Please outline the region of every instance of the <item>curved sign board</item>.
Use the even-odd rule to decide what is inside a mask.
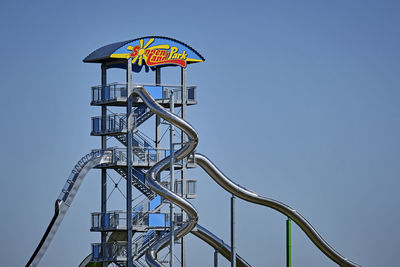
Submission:
[[[139,66],[146,65],[150,67],[166,65],[176,65],[185,68],[188,64],[198,62],[203,62],[204,58],[195,50],[181,42],[171,39],[163,37],[143,37],[145,38],[136,39],[124,45],[113,52],[110,56],[110,58],[120,58],[127,59],[132,58],[132,64],[136,64]]]

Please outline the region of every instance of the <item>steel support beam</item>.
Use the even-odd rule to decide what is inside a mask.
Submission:
[[[102,225],[104,225],[104,216],[107,211],[107,171],[104,167],[101,170],[101,209],[102,217],[101,215]],[[103,63],[101,66],[101,77],[102,93],[104,90],[105,85],[106,87],[107,81],[107,69],[105,64]],[[107,239],[107,233],[105,232],[101,232],[101,235],[102,251],[104,251],[104,244],[106,243]],[[102,136],[101,139],[101,149],[103,150],[107,148],[107,140],[106,136]],[[105,117],[107,116],[107,108],[104,104],[101,107],[101,114],[103,122]],[[102,266],[102,267],[106,267],[108,263],[104,262],[103,261]],[[102,127],[106,126],[102,122]]]
[[[231,197],[231,252],[232,250],[231,257],[231,267],[236,267],[236,257],[235,232],[235,197],[233,194]]]
[[[187,91],[186,87],[187,81],[187,73],[185,68],[181,68],[181,90],[182,99],[181,112],[181,116],[183,120],[187,121]],[[181,176],[182,197],[186,198],[187,194],[186,176],[187,174],[187,157],[182,160],[183,167],[182,165]],[[181,267],[186,267],[186,238],[182,236],[181,241]],[[183,130],[181,132],[181,142],[182,144],[186,142],[187,140],[186,136]],[[182,210],[181,209],[182,215],[182,222],[186,221],[186,213]]]
[[[291,262],[292,262],[291,256],[292,252],[291,237],[291,220],[289,217],[286,221],[286,265],[287,267],[291,267],[292,266]]]
[[[155,117],[155,123],[156,121],[155,128],[155,143],[156,151],[157,163],[161,158],[161,154],[159,148],[160,148],[161,140],[161,119],[157,114]],[[160,68],[156,68],[155,75],[155,83],[157,86],[161,85],[161,70]],[[160,175],[158,175],[157,179],[160,180]]]
[[[127,129],[128,127],[127,136],[127,168],[126,191],[126,203],[127,221],[126,219],[127,227],[127,267],[133,267],[132,252],[132,147],[133,123],[131,114],[132,110],[132,94],[133,90],[132,79],[132,58],[127,59],[127,68],[126,75],[128,96],[127,101],[126,118],[127,116]]]
[[[214,267],[218,267],[218,252],[216,249],[214,252]]]
[[[170,191],[174,192],[174,152],[175,154],[174,147],[174,126],[171,122],[170,127]],[[174,267],[174,235],[175,237],[174,229],[175,225],[174,224],[174,206],[172,202],[170,202],[170,267]],[[170,112],[174,114],[174,93],[171,89],[170,100]]]

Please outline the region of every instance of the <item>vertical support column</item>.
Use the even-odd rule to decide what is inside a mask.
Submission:
[[[161,118],[157,115],[155,115],[155,140],[156,154],[156,158],[157,162],[160,161],[161,157],[160,149],[161,137]],[[156,86],[160,86],[161,84],[161,70],[158,66],[155,71],[155,82]],[[159,173],[156,178],[159,182],[160,180],[160,176],[161,174]],[[158,252],[156,255],[156,259],[158,256]]]
[[[291,267],[292,266],[291,261],[292,261],[291,258],[292,247],[291,242],[291,220],[289,217],[286,221],[286,265],[287,267]]]
[[[218,252],[216,249],[214,252],[214,267],[218,267]]]
[[[182,100],[181,111],[181,115],[182,119],[186,121],[187,119],[187,94],[186,83],[187,77],[186,75],[187,73],[185,68],[181,68],[181,92]],[[187,172],[187,158],[183,158],[182,162],[181,179],[182,197],[186,198],[187,192],[186,176]],[[186,267],[186,246],[185,242],[186,242],[185,237],[181,237],[181,267]],[[186,142],[186,136],[184,132],[185,131],[181,131],[181,142],[182,144]],[[182,217],[182,222],[186,221],[186,213],[182,210],[181,209]]]
[[[170,189],[173,193],[174,189],[174,152],[175,154],[174,147],[174,126],[171,122],[170,127]],[[174,235],[175,237],[174,229],[175,225],[174,224],[174,209],[173,204],[174,203],[170,202],[170,267],[174,267]],[[171,89],[170,102],[170,112],[174,114],[174,93]]]
[[[231,200],[231,267],[236,267],[236,255],[235,236],[235,197],[232,193]]]
[[[127,120],[127,129],[128,127],[127,136],[127,168],[126,191],[126,203],[127,221],[126,219],[127,227],[127,267],[133,267],[132,252],[132,145],[133,123],[131,114],[132,110],[132,94],[133,90],[132,81],[132,58],[127,59],[127,75],[126,77],[128,97],[127,100],[127,108],[126,112]]]
[[[160,148],[161,136],[161,118],[157,115],[155,115],[155,119],[156,123],[155,128],[155,142],[157,162],[161,159],[161,154],[159,148]],[[156,86],[162,85],[161,84],[161,69],[158,67],[157,66],[155,73],[155,82]],[[157,179],[160,180],[160,175],[159,176],[158,174]]]
[[[102,222],[101,222],[103,227],[105,222],[104,219],[105,214],[107,211],[107,171],[104,167],[101,170],[101,209],[102,217],[101,215]],[[102,93],[104,90],[105,85],[106,87],[107,81],[107,71],[105,63],[104,62],[101,66],[101,77]],[[107,233],[105,232],[101,232],[102,253],[104,253],[105,249],[105,244],[107,240]],[[101,136],[101,149],[103,150],[107,148],[107,140],[106,136]],[[103,105],[101,107],[101,114],[103,122],[104,120],[103,118],[107,116],[107,106]],[[106,267],[108,263],[104,262],[103,261],[102,266],[102,267]],[[102,123],[102,127],[105,127],[104,123]]]

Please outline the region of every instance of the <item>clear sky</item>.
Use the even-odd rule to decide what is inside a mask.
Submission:
[[[0,251],[2,266],[23,266],[34,250],[53,214],[54,202],[76,161],[91,150],[100,146],[99,138],[90,137],[90,116],[99,114],[99,108],[89,106],[90,86],[100,84],[100,69],[97,64],[82,64],[82,59],[98,47],[114,42],[150,35],[168,36],[186,42],[200,52],[207,59],[204,63],[188,66],[188,83],[196,85],[199,104],[189,109],[189,121],[201,135],[198,151],[207,155],[229,176],[238,183],[261,194],[287,203],[305,216],[328,242],[343,255],[364,266],[395,266],[398,262],[399,233],[400,139],[400,52],[400,5],[398,1],[252,1],[15,1],[3,0],[0,4],[1,54],[0,76],[2,99],[0,110],[2,115],[0,167],[2,172],[0,182],[1,228]],[[100,209],[100,193],[99,170],[89,173],[40,266],[76,266],[90,251],[90,243],[100,241],[99,233],[90,233],[90,213]],[[275,211],[238,200],[238,253],[254,266],[285,266],[285,217]],[[200,223],[229,243],[229,196],[200,170],[190,171],[190,177],[198,179],[198,198],[193,202],[200,213]],[[293,267],[337,266],[315,248],[298,227],[293,226]],[[188,258],[189,266],[211,266],[213,250],[194,238],[189,236]],[[221,259],[222,266],[229,266],[228,262]]]

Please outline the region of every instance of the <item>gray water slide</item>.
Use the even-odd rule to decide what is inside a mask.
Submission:
[[[89,171],[91,169],[100,164],[109,163],[112,157],[111,152],[109,151],[104,151],[98,150],[90,153],[81,158],[75,166],[55,203],[55,209],[53,217],[48,226],[40,242],[26,265],[28,267],[33,267],[37,266],[47,249],[55,235],[79,188],[84,178]]]
[[[331,247],[319,234],[314,228],[299,212],[285,204],[275,200],[261,196],[256,193],[249,190],[232,181],[226,176],[204,155],[196,153],[194,157],[195,162],[205,170],[210,177],[214,179],[214,181],[224,189],[234,195],[246,201],[271,208],[285,215],[293,220],[304,232],[317,247],[321,251],[332,260],[343,267],[361,267],[361,266],[344,257]]]
[[[292,219],[305,233],[316,246],[322,252],[332,260],[343,267],[359,267],[359,265],[342,256],[325,241],[308,221],[299,213],[294,209],[279,201],[261,196],[235,183],[222,173],[208,158],[201,154],[195,154],[194,160],[225,190],[246,201],[272,208]],[[170,156],[158,162],[158,163],[146,173],[146,181],[152,190],[174,203],[187,212],[189,220],[176,230],[175,240],[189,233],[195,226],[198,220],[198,214],[195,208],[191,204],[181,197],[160,185],[156,180],[157,174],[163,170],[167,169],[170,163]],[[147,106],[155,113],[164,119],[178,127],[187,134],[189,140],[182,148],[175,152],[174,157],[175,162],[180,160],[191,154],[198,144],[198,137],[197,133],[191,125],[177,116],[169,112],[160,105],[156,103],[147,91],[142,87],[136,86],[133,92],[133,96],[140,97]],[[169,233],[158,240],[148,251],[146,255],[146,261],[151,266],[161,267],[163,265],[156,260],[156,253],[167,245],[170,238]]]
[[[198,212],[191,203],[182,197],[161,185],[157,180],[157,175],[168,168],[171,160],[171,156],[168,156],[155,164],[146,174],[146,184],[156,193],[160,195],[165,199],[170,201],[185,211],[188,216],[188,220],[175,230],[174,239],[179,239],[191,232],[198,222]],[[176,115],[168,111],[156,102],[143,86],[135,86],[131,97],[140,97],[152,112],[181,129],[186,133],[189,139],[182,147],[173,154],[174,162],[180,161],[194,151],[198,143],[198,134],[190,124]],[[146,261],[149,266],[158,267],[164,266],[158,261],[156,256],[158,252],[168,244],[171,233],[169,232],[157,240],[146,252]]]
[[[272,208],[292,219],[306,234],[317,247],[326,255],[335,262],[339,264],[343,267],[360,267],[341,255],[330,246],[318,233],[307,220],[303,217],[294,209],[282,203],[275,200],[263,197],[233,182],[218,169],[208,158],[201,154],[195,154],[194,159],[219,185],[227,191],[247,201]],[[99,164],[107,162],[112,158],[108,151],[96,151],[87,155],[80,160],[73,170],[60,196],[56,201],[55,208],[55,213],[44,235],[35,251],[26,266],[36,266],[46,251],[74,197],[84,177],[89,170]],[[146,174],[146,183],[153,191],[177,205],[187,213],[189,219],[183,225],[176,229],[174,238],[178,239],[186,235],[190,232],[199,233],[197,236],[203,236],[205,241],[211,245],[220,246],[221,242],[211,242],[212,238],[212,234],[207,231],[201,231],[199,226],[195,230],[198,220],[198,213],[194,207],[185,199],[167,189],[156,181],[157,174],[169,167],[170,161],[170,157],[166,157],[153,166]],[[183,147],[174,153],[174,161],[177,162],[190,155],[194,150],[198,143],[198,137],[197,133],[191,125],[184,120],[169,112],[156,102],[144,88],[140,86],[136,86],[133,91],[133,97],[140,97],[143,101],[154,113],[183,130],[188,135],[189,141],[185,143]],[[146,262],[151,266],[155,266],[159,267],[163,266],[156,258],[156,253],[166,246],[170,239],[170,234],[168,233],[155,242],[148,250],[146,254]],[[219,251],[225,258],[226,250],[222,249]]]
[[[228,245],[221,239],[205,228],[198,224],[197,224],[195,228],[191,231],[191,233],[205,242],[216,250],[224,257],[228,260],[230,261],[231,259],[231,247]],[[250,267],[251,265],[249,264],[242,258],[237,254],[236,255],[236,266],[239,267]]]

